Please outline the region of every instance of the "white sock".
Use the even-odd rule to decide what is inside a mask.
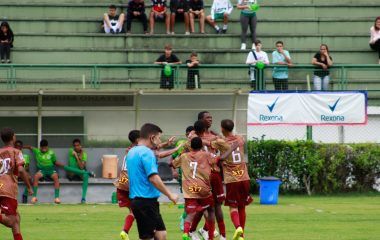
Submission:
[[[228,26],[227,25],[223,25],[223,30],[227,30]]]

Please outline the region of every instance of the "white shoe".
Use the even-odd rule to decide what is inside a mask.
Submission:
[[[252,49],[251,47],[252,50],[256,50],[256,46],[254,42],[252,45]]]
[[[246,50],[246,45],[247,44],[243,43],[241,45],[241,50]]]
[[[203,238],[204,240],[208,240],[209,239],[208,235],[208,231],[204,230],[203,227],[199,229],[198,232]]]
[[[201,240],[196,232],[190,232],[189,235],[190,236],[192,240]]]
[[[190,32],[185,32],[185,35],[190,35]]]

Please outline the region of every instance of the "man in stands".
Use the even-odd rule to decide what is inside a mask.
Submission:
[[[174,34],[174,28],[176,19],[179,19],[184,21],[185,27],[185,34],[188,35],[190,34],[189,29],[189,12],[188,14],[189,9],[187,0],[172,0],[170,1],[171,21],[171,34]]]
[[[110,5],[108,11],[108,13],[104,13],[103,18],[103,22],[104,32],[107,33],[116,34],[124,32],[123,26],[125,18],[125,16],[122,12],[119,16],[119,14],[117,14],[117,10],[115,5]]]
[[[167,10],[166,0],[152,0],[152,6],[150,14],[150,34],[154,34],[154,24],[156,20],[163,21],[165,21],[166,31],[167,34],[170,34],[170,15]]]
[[[131,31],[131,27],[132,21],[133,19],[137,19],[142,22],[144,34],[148,34],[147,17],[145,13],[145,7],[144,0],[130,0],[128,4],[126,24],[127,24],[127,33],[130,33]]]
[[[18,187],[17,179],[19,174],[23,179],[28,189],[29,194],[32,194],[32,189],[28,178],[24,171],[23,165],[24,165],[23,155],[21,151],[13,147],[16,140],[15,132],[9,128],[4,128],[1,132],[1,138],[4,144],[4,147],[0,149],[0,223],[5,226],[12,229],[13,237],[14,240],[22,240],[23,238],[20,231],[20,215],[17,209],[18,205],[17,199]]]

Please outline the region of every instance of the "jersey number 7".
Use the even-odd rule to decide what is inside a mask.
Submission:
[[[193,170],[193,173],[192,178],[195,179],[196,177],[196,172],[198,163],[196,162],[191,162],[190,164],[190,168],[194,169]]]

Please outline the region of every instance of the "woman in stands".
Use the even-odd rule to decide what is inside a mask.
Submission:
[[[314,73],[313,80],[314,90],[328,90],[329,87],[330,77],[328,69],[333,65],[332,57],[330,56],[328,46],[325,44],[321,44],[319,52],[316,53],[312,60],[312,64],[316,66],[316,70]]]
[[[370,29],[371,36],[369,44],[370,44],[371,49],[378,52],[379,56],[378,57],[378,62],[380,65],[380,16],[376,18],[374,25]]]
[[[2,22],[0,26],[0,51],[1,63],[11,63],[10,56],[11,48],[13,47],[13,43],[14,37],[13,33],[8,23],[9,22]]]
[[[252,43],[252,49],[255,49],[256,33],[256,29],[257,21],[256,12],[250,10],[250,6],[257,3],[257,1],[255,0],[238,0],[237,8],[241,10],[240,18],[241,28],[242,29],[241,36],[241,50],[245,50],[246,48],[246,42],[248,27],[250,28],[251,37]]]

